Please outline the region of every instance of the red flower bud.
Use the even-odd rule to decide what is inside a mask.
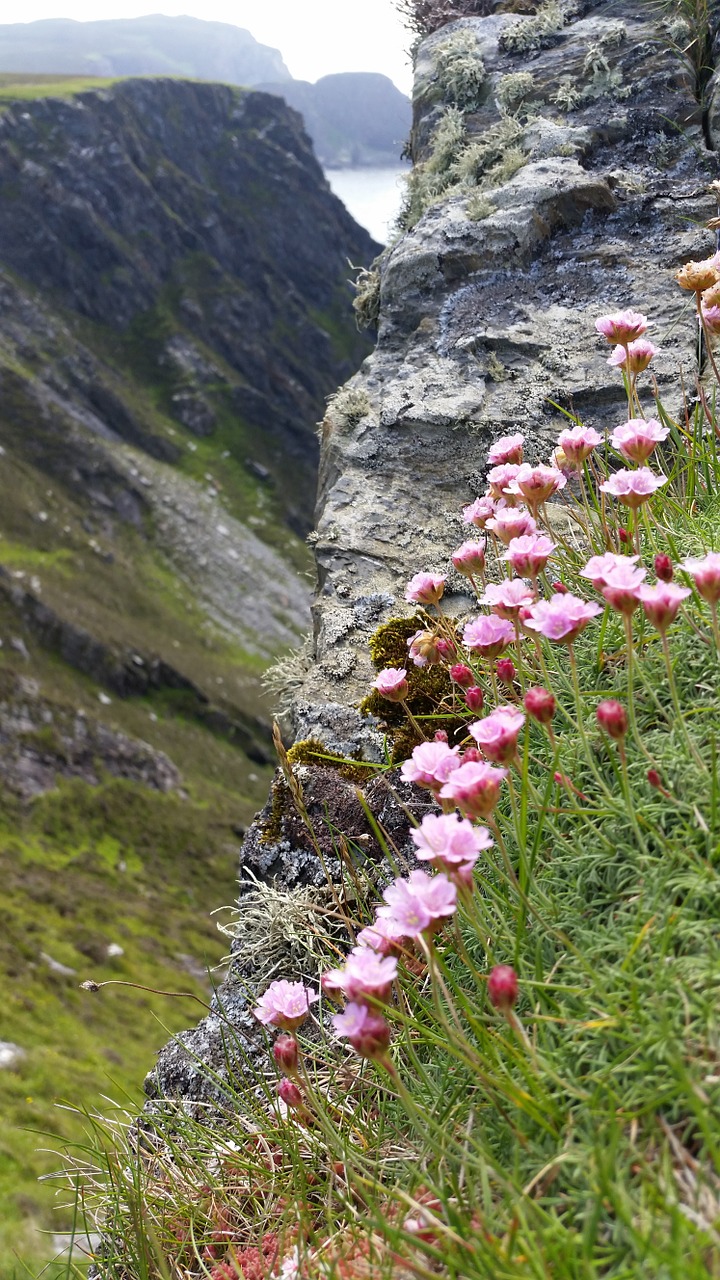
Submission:
[[[626,544],[630,541],[630,536],[626,528],[622,527],[618,527],[618,536],[621,543]]]
[[[660,789],[662,785],[660,774],[654,769],[647,770],[647,779],[650,785],[656,788]]]
[[[475,676],[469,667],[464,664],[456,664],[450,668],[450,676],[452,680],[463,688],[469,688],[474,685]]]
[[[569,590],[567,586],[560,581],[556,581],[551,584],[553,593],[563,595],[568,594]]]
[[[664,582],[671,582],[673,578],[674,569],[672,560],[667,554],[660,554],[655,557],[654,564],[655,572],[658,579]]]
[[[497,965],[491,971],[488,981],[488,997],[495,1008],[505,1012],[510,1010],[516,1003],[518,996],[518,981],[516,973],[512,967],[505,965]]]
[[[556,707],[556,701],[552,693],[542,687],[533,687],[527,690],[524,699],[524,705],[527,712],[532,718],[542,724],[549,724],[554,715]]]
[[[448,732],[442,729],[437,729],[434,735],[434,741],[443,743],[448,744]]]
[[[469,709],[474,712],[478,711],[482,708],[484,700],[482,689],[476,686],[472,686],[466,690],[466,703]]]
[[[499,658],[496,663],[496,673],[499,679],[504,683],[508,685],[512,685],[517,674],[515,666],[512,660],[508,658]]]
[[[618,740],[624,738],[628,727],[627,715],[624,707],[617,700],[606,700],[599,704],[596,711],[596,717],[599,725],[611,738]]]
[[[285,1075],[290,1076],[296,1074],[298,1062],[298,1043],[295,1037],[289,1034],[283,1034],[278,1037],[273,1046],[273,1054],[276,1065]]]
[[[474,762],[482,762],[484,758],[480,751],[475,747],[471,747],[466,749],[462,756],[462,763],[464,764]]]
[[[452,657],[456,650],[454,645],[449,640],[442,638],[437,640],[436,645],[437,651],[441,658],[446,659]]]
[[[290,1109],[297,1109],[303,1106],[303,1100],[302,1095],[297,1085],[287,1077],[283,1077],[278,1083],[277,1089],[278,1095]]]

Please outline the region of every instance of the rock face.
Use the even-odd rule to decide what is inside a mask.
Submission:
[[[388,77],[374,73],[340,73],[323,77],[313,84],[303,81],[273,82],[264,83],[259,87],[283,97],[288,104],[301,113],[319,159],[325,167],[343,167],[349,165],[397,165],[405,144],[411,123],[411,106],[407,97],[399,91]]]
[[[308,590],[298,572],[308,560],[300,538],[310,528],[315,496],[318,445],[315,428],[339,376],[355,368],[370,344],[353,325],[347,261],[368,262],[376,247],[329,190],[297,115],[270,95],[170,80],[141,80],[94,92],[12,104],[0,114],[0,428],[3,493],[0,553],[0,640],[17,639],[32,666],[39,646],[119,697],[172,696],[195,718],[243,747],[254,759],[267,760],[269,729],[259,690],[259,671],[274,654],[297,643],[307,624]]]
[[[404,584],[416,570],[447,571],[449,552],[463,539],[459,510],[481,490],[490,441],[514,429],[526,432],[529,458],[540,458],[564,423],[563,409],[602,429],[622,419],[624,400],[592,321],[601,312],[631,305],[649,313],[660,352],[655,368],[661,392],[667,399],[681,369],[691,387],[696,377],[696,323],[671,277],[682,261],[714,252],[714,237],[702,226],[718,209],[707,185],[718,176],[715,146],[717,110],[705,79],[679,51],[689,41],[674,19],[661,23],[641,0],[630,0],[620,14],[609,2],[560,7],[527,16],[499,11],[450,23],[422,43],[417,52],[412,145],[416,201],[407,232],[378,262],[379,335],[375,352],[329,407],[324,426],[315,550],[318,576],[306,670],[292,673],[294,731],[299,739],[317,738],[330,750],[379,759],[380,742],[355,708],[373,679],[366,639],[378,622],[410,611],[404,600]],[[269,842],[267,811],[248,837],[243,858],[255,871],[291,885],[307,873],[307,854],[287,823]],[[208,1088],[202,1073],[177,1043],[164,1050],[149,1089],[198,1097]],[[256,1045],[242,987],[232,974],[218,996],[248,1052]],[[186,1037],[191,1050],[221,1072],[225,1042],[219,1018],[213,1016]],[[459,578],[451,579],[451,611],[471,608]],[[306,776],[305,805],[321,793],[316,780]],[[245,951],[237,962],[252,977]]]
[[[99,76],[150,75],[182,75],[251,86],[269,79],[283,81],[291,78],[278,50],[259,44],[249,32],[228,23],[209,22],[187,16],[171,18],[155,14],[139,18],[78,22],[66,19],[49,19],[32,22],[0,25],[0,68],[6,72],[50,72]]]

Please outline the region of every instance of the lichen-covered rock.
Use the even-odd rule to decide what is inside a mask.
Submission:
[[[607,366],[608,347],[595,333],[594,318],[605,310],[633,306],[648,312],[660,353],[653,365],[662,393],[671,400],[679,369],[691,386],[698,372],[696,321],[671,278],[682,261],[714,251],[714,239],[702,224],[716,213],[716,199],[706,188],[717,175],[717,158],[708,144],[718,114],[716,94],[709,118],[690,64],[674,49],[657,15],[641,0],[629,0],[620,15],[613,4],[556,5],[560,18],[551,32],[523,26],[532,16],[498,12],[450,23],[421,44],[417,52],[413,153],[417,194],[428,196],[423,213],[380,261],[379,334],[376,350],[344,391],[364,406],[361,417],[325,418],[315,544],[319,583],[313,607],[313,648],[293,703],[298,731],[376,759],[377,729],[355,710],[374,676],[366,641],[378,623],[413,609],[404,603],[405,582],[418,570],[446,571],[450,552],[464,537],[459,511],[482,487],[491,440],[516,429],[526,433],[529,457],[544,456],[564,421],[563,408],[598,428],[613,426],[624,416],[623,386]],[[472,108],[462,112],[437,90],[443,76],[437,51],[458,31],[471,35],[483,66]],[[273,856],[259,874],[296,875],[304,853],[289,842],[282,867]],[[449,110],[456,144],[437,162],[437,129]],[[452,577],[448,611],[471,610],[472,601]],[[232,976],[217,998],[236,1000]],[[503,164],[502,140],[521,155]],[[243,856],[254,860],[258,846],[253,833]],[[167,1079],[167,1059],[161,1057],[158,1079]],[[375,602],[371,621],[363,602]]]

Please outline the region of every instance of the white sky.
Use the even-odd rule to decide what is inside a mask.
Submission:
[[[182,0],[178,3],[165,0],[69,0],[0,0],[0,23],[63,17],[79,20],[143,16],[149,13],[160,13],[171,16],[188,15],[209,20],[228,22],[247,29],[261,42],[279,48],[291,73],[295,78],[313,81],[328,73],[346,71],[376,71],[389,75],[403,91],[410,92],[411,76],[406,51],[411,38],[400,22],[392,0]]]

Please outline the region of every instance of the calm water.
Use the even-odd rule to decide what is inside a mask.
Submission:
[[[326,177],[334,193],[341,199],[358,223],[365,227],[376,240],[384,244],[388,242],[391,225],[400,208],[404,186],[404,176],[408,171],[408,166],[396,167],[363,167],[326,170]]]

